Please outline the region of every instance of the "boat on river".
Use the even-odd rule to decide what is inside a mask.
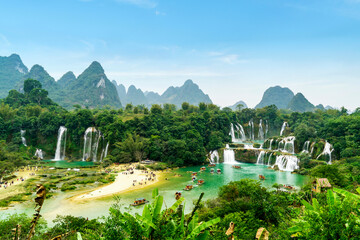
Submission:
[[[185,186],[187,187],[184,188],[185,191],[189,191],[193,189],[193,185],[189,184]]]
[[[206,169],[206,167],[202,167],[201,166],[200,171],[205,171]]]
[[[261,180],[265,180],[265,176],[263,175],[259,175],[259,179]]]
[[[201,185],[204,184],[204,180],[203,179],[199,179],[197,183],[197,185]]]
[[[135,200],[133,204],[129,204],[132,206],[137,206],[148,203],[149,201],[144,198],[139,198]]]
[[[221,174],[221,169],[217,169],[217,173],[220,174]]]
[[[237,165],[233,165],[232,167],[236,169],[241,169],[241,166]]]
[[[207,165],[210,167],[215,167],[216,165],[217,164],[212,164],[214,163]]]

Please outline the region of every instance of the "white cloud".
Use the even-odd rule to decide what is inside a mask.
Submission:
[[[0,45],[5,46],[9,46],[12,44],[10,42],[4,35],[0,34]]]
[[[135,5],[139,7],[150,8],[155,8],[157,5],[157,3],[150,0],[116,0],[117,2],[122,3]]]

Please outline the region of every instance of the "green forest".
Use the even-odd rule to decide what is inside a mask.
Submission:
[[[108,166],[114,163],[130,163],[148,159],[163,163],[167,167],[197,166],[208,162],[208,153],[214,150],[224,148],[225,144],[231,144],[230,123],[240,122],[246,129],[251,119],[255,124],[255,132],[258,131],[260,118],[270,126],[266,137],[277,137],[284,122],[289,123],[284,134],[296,136],[295,151],[300,161],[300,169],[295,171],[299,174],[308,175],[311,179],[327,178],[333,188],[319,193],[312,192],[312,181],[297,192],[281,192],[276,184],[270,189],[263,187],[259,181],[244,179],[220,187],[217,198],[209,200],[194,202],[194,212],[185,215],[183,208],[183,197],[171,206],[163,206],[161,190],[154,189],[152,203],[145,206],[142,214],[134,216],[120,210],[118,203],[112,206],[107,217],[89,220],[85,218],[66,215],[57,217],[51,228],[42,218],[32,227],[32,217],[24,214],[16,214],[0,219],[0,239],[12,239],[17,225],[23,226],[18,239],[25,239],[30,229],[34,228],[33,239],[51,239],[58,235],[65,234],[61,239],[254,239],[259,228],[266,228],[259,239],[360,239],[360,107],[350,114],[346,108],[313,111],[301,113],[288,110],[280,110],[274,105],[256,109],[244,108],[239,105],[236,111],[211,104],[200,103],[197,107],[184,102],[179,109],[173,104],[154,105],[150,108],[128,104],[122,109],[115,109],[109,106],[99,109],[88,109],[76,104],[71,112],[63,108],[49,98],[48,93],[37,80],[28,79],[24,83],[24,94],[12,89],[6,98],[0,100],[0,179],[5,178],[18,168],[29,165],[40,165],[39,160],[34,155],[37,148],[42,149],[49,160],[55,153],[58,131],[61,125],[67,128],[66,161],[81,161],[84,142],[84,133],[88,127],[94,127],[101,132],[105,142],[110,143],[107,157],[97,164]],[[327,164],[325,160],[300,153],[306,141],[316,142],[314,151],[327,141],[334,147],[332,164]],[[27,147],[22,144],[21,130],[26,130]],[[234,229],[229,228],[230,222],[234,224]]]

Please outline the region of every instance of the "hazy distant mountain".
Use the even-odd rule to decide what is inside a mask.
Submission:
[[[76,80],[69,83],[65,89],[67,97],[67,103],[68,101],[67,107],[71,107],[68,104],[78,104],[84,106],[91,107],[89,108],[101,107],[105,105],[109,105],[118,108],[122,107],[116,88],[109,80],[105,74],[103,69],[99,62],[94,61],[82,74],[80,74]]]
[[[138,90],[133,84],[129,87],[127,92],[125,92],[125,89],[122,84],[118,85],[114,80],[113,83],[117,88],[118,94],[124,106],[129,103],[135,106],[140,105],[144,105],[150,108],[152,104],[163,104],[168,103],[176,105],[179,108],[183,102],[187,102],[194,105],[198,105],[200,102],[211,103],[212,102],[208,95],[204,94],[200,88],[191,80],[187,80],[182,87],[175,87],[171,86],[161,95],[155,92],[150,91],[145,93],[139,88]]]
[[[160,95],[158,93],[151,91],[150,92],[146,91],[144,94],[146,98],[149,105],[151,106],[153,104],[160,104],[162,103],[162,99]]]
[[[288,88],[283,88],[279,86],[274,86],[276,87],[271,87],[267,89],[264,93],[261,102],[254,108],[262,108],[266,106],[273,105],[273,104],[277,106],[277,108],[282,109],[286,109],[289,103],[292,99],[294,97],[294,93]]]
[[[3,98],[7,96],[8,92],[12,89],[14,89],[17,83],[22,79],[24,75],[28,73],[28,68],[25,66],[20,58],[20,56],[16,54],[12,54],[11,56],[7,57],[0,57],[0,98]]]
[[[321,104],[317,105],[314,107],[316,108],[323,111],[326,110],[324,106]]]
[[[327,110],[331,110],[334,109],[334,108],[328,105],[324,108]]]
[[[65,87],[69,84],[75,81],[76,81],[76,77],[72,71],[68,71],[70,72],[65,73],[57,82],[59,86],[64,87]]]
[[[313,111],[315,108],[313,104],[312,104],[306,99],[302,93],[297,93],[291,100],[288,105],[287,108],[295,112],[306,112]]]
[[[230,106],[227,106],[233,110],[233,111],[237,110],[237,106],[240,104],[243,105],[243,108],[248,108],[247,104],[243,101],[239,100],[241,101],[236,102],[234,105]]]
[[[148,103],[146,98],[144,94],[140,88],[138,89],[133,85],[131,85],[128,89],[126,96],[126,104],[131,103],[133,106],[142,105],[148,106]]]
[[[120,84],[118,85],[116,81],[114,79],[112,82],[116,88],[118,95],[120,99],[122,105],[125,106],[126,106],[127,102],[126,101],[126,89],[124,85]]]
[[[169,87],[161,96],[163,103],[168,103],[176,105],[178,107],[180,107],[183,102],[188,102],[188,103],[193,105],[197,105],[201,102],[208,103],[212,103],[212,102],[208,95],[203,93],[203,91],[191,80],[187,80],[182,87]]]

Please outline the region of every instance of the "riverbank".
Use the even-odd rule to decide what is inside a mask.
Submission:
[[[109,184],[110,185],[102,186],[89,192],[75,196],[71,200],[77,201],[81,201],[101,198],[108,197],[115,194],[122,193],[128,191],[132,191],[148,187],[158,182],[161,177],[160,172],[155,171],[143,170],[139,170],[135,169],[131,171],[125,171],[118,173],[116,178],[114,182]]]

